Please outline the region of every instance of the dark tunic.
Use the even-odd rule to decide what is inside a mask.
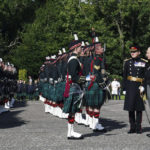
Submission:
[[[77,113],[75,112],[79,111],[79,107],[80,101],[78,101],[79,97],[82,92],[80,87],[79,85],[81,82],[81,73],[80,75],[81,70],[81,66],[79,60],[75,58],[71,59],[70,60],[68,63],[67,67],[68,73],[71,77],[72,83],[70,86],[70,88],[69,97],[65,99],[65,101],[63,111],[66,113]],[[77,57],[77,55],[73,53],[71,56],[72,57]]]
[[[94,56],[90,62],[90,66],[88,62],[88,66],[90,67],[90,74],[94,75],[96,76],[96,80],[93,82],[93,86],[91,81],[87,85],[87,89],[85,97],[86,99],[86,105],[92,107],[100,108],[104,102],[104,94],[103,89],[99,87],[99,83],[102,83],[103,81],[102,75],[101,72],[102,60],[100,56],[98,55]],[[89,69],[86,69],[86,74],[88,74]],[[90,58],[87,59],[90,60]],[[90,87],[92,88],[89,88]]]
[[[146,85],[150,85],[150,61],[149,64],[147,66],[145,74],[145,83]]]
[[[67,74],[67,62],[68,61],[64,60],[62,62],[61,73],[62,71],[62,78],[64,81]]]
[[[77,59],[73,59],[69,61],[68,66],[67,65],[69,75],[71,75],[72,82],[75,83],[79,83],[79,81],[80,77],[79,72],[81,72],[81,67],[78,60]],[[72,54],[71,56],[78,56],[76,54]]]
[[[145,81],[144,84],[145,82],[144,86],[145,84],[146,93],[149,105],[150,107],[150,63],[149,63],[146,69],[145,77]]]
[[[146,60],[143,59],[138,57],[134,59],[132,58],[129,59],[124,61],[123,79],[123,88],[126,92],[125,100],[124,105],[124,110],[131,111],[143,111],[144,109],[144,104],[142,99],[140,95],[139,85],[140,86],[143,84],[140,82],[134,81],[130,81],[128,78],[127,80],[128,76],[129,76],[143,79],[145,74],[146,64]]]

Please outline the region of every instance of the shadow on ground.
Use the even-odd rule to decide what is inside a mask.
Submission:
[[[128,125],[124,122],[122,122],[115,120],[110,119],[100,118],[100,122],[105,128],[107,132],[96,132],[85,134],[84,137],[98,136],[104,134],[108,136],[114,135],[116,134],[110,134],[106,133],[116,129],[121,129],[127,126]]]
[[[100,122],[106,129],[107,127],[107,130],[111,131],[116,129],[120,129],[125,127],[128,125],[126,123],[121,121],[115,120],[110,119],[100,118]]]
[[[1,115],[0,116],[0,129],[12,128],[15,127],[23,125],[27,123],[27,122],[18,117],[18,114],[24,112],[22,111],[17,111],[9,112],[10,111],[6,112]]]
[[[27,101],[17,101],[19,100],[15,101],[13,109],[20,107],[24,107],[27,106]]]
[[[15,101],[14,107],[10,109],[10,111],[3,113],[0,115],[0,129],[12,128],[15,127],[23,125],[27,123],[27,121],[23,120],[22,119],[18,117],[20,113],[21,113],[25,110],[15,110],[20,107],[24,107],[27,106],[27,102],[25,101]]]

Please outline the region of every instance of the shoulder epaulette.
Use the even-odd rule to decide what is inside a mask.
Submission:
[[[127,58],[129,59],[125,59],[124,61],[127,61],[133,58]]]
[[[148,62],[148,60],[142,58],[140,59],[146,62]]]

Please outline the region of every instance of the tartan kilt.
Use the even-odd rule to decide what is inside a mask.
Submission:
[[[56,84],[55,86],[53,85],[52,84],[49,90],[49,95],[50,99],[52,102],[56,102]]]
[[[52,93],[53,85],[49,84],[49,86],[47,94],[48,95],[47,98],[48,100],[52,100],[51,91]]]
[[[91,84],[89,82],[86,86],[86,90],[85,95],[86,106],[94,107],[98,107],[99,108],[103,105],[104,101],[104,95],[103,91],[99,86],[97,83],[93,83],[93,86],[89,89],[91,90],[88,90],[88,86]]]
[[[49,83],[44,83],[43,85],[42,92],[42,96],[47,99],[48,99],[49,94],[48,96],[49,90]]]
[[[58,102],[58,103],[63,101],[64,98],[63,95],[65,88],[65,82],[63,81],[64,82],[60,82],[57,84],[56,93],[56,102]]]
[[[79,105],[80,105],[80,101],[81,100],[77,101],[79,99],[80,95],[80,93],[77,93],[77,90],[79,90],[79,87],[80,89],[81,91],[81,88],[79,86],[79,84],[77,87],[73,85],[70,86],[69,97],[67,98],[65,98],[64,103],[63,112],[66,113],[70,113],[74,114],[80,110]]]
[[[22,97],[27,97],[27,93],[25,92],[23,92],[19,95]]]
[[[21,93],[16,93],[17,98],[20,98],[21,97]]]
[[[43,91],[43,89],[44,83],[40,81],[39,84],[39,93],[42,93]]]
[[[35,98],[39,96],[39,91],[35,91],[33,94],[34,99]]]

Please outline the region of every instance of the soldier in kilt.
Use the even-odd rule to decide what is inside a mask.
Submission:
[[[90,73],[90,67],[92,59],[91,53],[90,49],[91,51],[92,45],[88,45],[86,46],[85,46],[83,50],[84,50],[84,53],[85,57],[84,55],[83,68],[83,74],[84,76],[88,76]],[[87,99],[86,95],[87,91],[87,86],[89,83],[88,79],[87,81],[86,79],[85,85],[84,89],[85,87],[85,94],[83,100],[83,106],[87,107],[86,108],[86,112],[85,116],[86,114],[85,120],[82,120],[82,123],[86,126],[90,125],[89,124],[89,116],[90,118],[89,113],[89,106],[87,102],[88,102]]]
[[[28,87],[28,83],[27,85],[26,81],[22,80],[21,85],[21,100],[25,101],[27,99],[27,95],[28,91],[27,93]]]
[[[33,90],[33,98],[36,100],[40,99],[39,98],[39,84],[38,80],[36,80],[34,81]]]
[[[4,96],[4,91],[5,87],[4,80],[5,76],[4,73],[4,63],[1,57],[0,59],[0,115],[3,111],[4,112],[8,110],[4,108],[5,101]]]
[[[17,73],[16,69],[12,63],[10,66],[9,72],[10,70],[10,95],[9,93],[10,97],[10,107],[13,107],[13,105],[15,101],[15,97],[14,97],[16,93],[17,89]]]
[[[20,100],[21,98],[21,94],[20,96],[21,92],[21,80],[17,80],[17,89],[16,94],[17,100]]]
[[[3,59],[0,59],[0,74],[1,72],[0,77],[0,82],[1,86],[0,93],[0,106],[1,104],[0,109],[0,113],[5,112],[9,110],[9,101],[8,97],[9,98],[7,85],[8,83],[8,69],[7,64],[3,64],[5,63],[1,60]]]
[[[103,53],[103,49],[100,42],[96,41],[98,42],[93,43],[95,44],[95,50],[92,58],[90,64],[90,70],[89,77],[86,78],[88,82],[87,82],[86,99],[86,105],[88,108],[89,119],[88,123],[90,128],[93,129],[94,132],[99,132],[106,131],[103,126],[99,123],[100,109],[104,102],[105,98],[104,94],[104,90],[103,89],[105,85],[106,85],[104,79],[103,81],[102,70],[102,58],[100,57]]]
[[[50,112],[49,106],[50,108],[49,104],[51,103],[51,99],[50,92],[49,92],[51,89],[51,83],[50,85],[51,82],[50,81],[52,68],[51,70],[51,58],[48,56],[47,56],[45,61],[44,64],[45,64],[44,69],[44,82],[43,86],[42,95],[44,98],[43,102],[44,100],[45,111],[46,113]]]
[[[63,110],[65,113],[69,113],[68,120],[68,129],[67,138],[70,139],[83,139],[83,135],[76,132],[74,132],[73,128],[75,113],[80,109],[79,107],[83,92],[82,91],[80,85],[84,80],[85,82],[85,77],[81,76],[81,65],[79,60],[77,56],[81,53],[81,42],[78,40],[76,40],[70,43],[72,44],[69,45],[69,49],[72,53],[68,61],[67,68],[67,80],[64,95],[64,97],[66,97],[64,104],[64,106]]]
[[[132,47],[131,46],[130,51],[131,58],[127,59],[124,61],[123,74],[123,87],[124,91],[126,91],[124,106],[124,110],[128,111],[129,115],[129,119],[130,127],[129,134],[133,133],[137,132],[135,133],[141,134],[142,132],[141,124],[142,120],[142,111],[144,111],[144,105],[143,100],[141,96],[144,89],[142,85],[143,84],[144,76],[146,70],[147,60],[140,58],[140,50],[136,47]]]
[[[56,112],[57,110],[56,115],[60,118],[65,118],[65,116],[62,110],[63,106],[63,95],[65,88],[65,83],[63,79],[63,69],[66,69],[62,67],[66,67],[65,66],[65,65],[63,66],[63,58],[66,57],[65,51],[63,54],[61,50],[59,50],[57,62],[58,78],[58,82],[56,86],[56,95],[57,99],[56,101],[57,105]]]
[[[39,100],[43,102],[45,101],[44,97],[42,96],[43,94],[42,95],[43,91],[43,89],[45,74],[44,69],[45,65],[44,64],[40,67],[39,76]]]

